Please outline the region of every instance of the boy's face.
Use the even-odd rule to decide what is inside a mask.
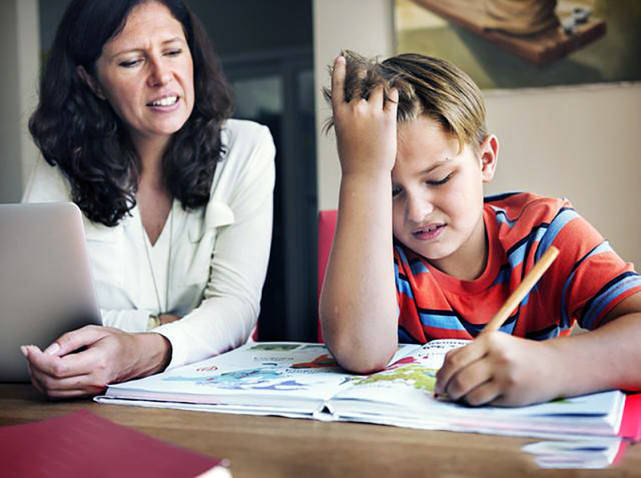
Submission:
[[[498,143],[495,137],[490,135],[476,153],[468,144],[460,153],[458,140],[445,132],[437,122],[424,115],[415,120],[399,124],[397,157],[392,173],[393,209],[393,229],[395,237],[406,246],[426,258],[439,269],[448,274],[468,280],[476,278],[484,270],[486,249],[483,216],[483,183],[492,180],[498,152]]]

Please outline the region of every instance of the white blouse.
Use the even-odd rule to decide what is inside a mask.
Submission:
[[[116,227],[109,227],[84,219],[86,238],[98,302],[101,309],[103,324],[131,332],[145,332],[150,314],[173,313],[183,319],[152,329],[167,338],[172,346],[171,368],[203,359],[239,346],[246,341],[257,320],[270,249],[272,226],[275,148],[269,130],[265,127],[249,121],[228,120],[223,127],[221,138],[226,152],[222,160],[217,163],[209,203],[203,208],[186,212],[175,199],[170,214],[159,239],[152,249],[144,230],[137,205]],[[23,197],[23,202],[71,201],[70,186],[57,167],[50,167],[42,158],[37,164]]]

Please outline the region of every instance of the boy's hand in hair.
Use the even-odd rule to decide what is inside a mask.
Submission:
[[[339,56],[335,61],[332,73],[332,108],[337,140],[337,145],[343,176],[355,174],[376,174],[382,172],[390,174],[395,162],[397,142],[396,120],[398,97],[398,90],[392,89],[389,94],[389,99],[385,101],[384,88],[382,84],[375,87],[365,100],[358,91],[353,91],[349,102],[345,102],[345,92],[346,62],[344,56]]]

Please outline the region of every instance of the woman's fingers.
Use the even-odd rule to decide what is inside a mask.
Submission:
[[[48,355],[62,356],[84,347],[88,346],[96,342],[110,333],[114,329],[98,326],[90,325],[66,333],[61,336],[52,343],[45,351]]]
[[[105,388],[108,380],[100,380],[99,378],[96,353],[92,349],[62,357],[53,356],[42,352],[35,347],[30,346],[28,354],[29,363],[28,367],[32,382],[36,389],[49,397],[62,398],[84,396],[99,393]]]
[[[89,374],[99,368],[97,365],[99,361],[98,352],[95,348],[90,348],[84,351],[68,354],[62,357],[41,352],[37,347],[33,346],[28,347],[29,352],[28,359],[31,368],[51,377],[59,379]]]
[[[40,393],[45,394],[46,394],[46,391],[43,385],[41,384],[40,379],[40,375],[36,373],[34,373],[34,371],[31,366],[29,362],[28,365],[28,370],[31,381],[33,385]]]

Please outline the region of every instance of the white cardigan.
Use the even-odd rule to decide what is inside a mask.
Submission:
[[[175,199],[172,208],[172,235],[168,271],[166,310],[159,311],[145,244],[145,235],[137,206],[113,228],[84,219],[87,244],[103,324],[131,332],[145,332],[150,314],[164,312],[176,314],[183,319],[152,329],[168,338],[172,346],[171,368],[203,359],[238,346],[245,342],[255,324],[259,312],[261,293],[269,257],[272,227],[275,148],[269,131],[266,127],[247,121],[227,120],[220,135],[226,151],[223,159],[217,163],[209,202],[205,208],[187,213]],[[25,192],[22,202],[70,201],[70,186],[60,171],[40,158]]]

